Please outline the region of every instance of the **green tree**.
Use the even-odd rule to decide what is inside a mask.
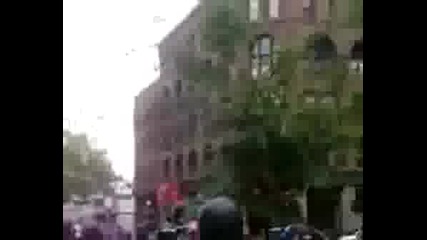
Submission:
[[[294,197],[300,194],[308,184],[319,183],[326,180],[329,173],[328,158],[331,150],[344,148],[361,142],[361,120],[363,95],[356,95],[352,107],[343,106],[341,99],[343,95],[343,85],[348,73],[343,59],[335,57],[322,61],[320,69],[308,68],[300,73],[301,63],[314,63],[313,47],[309,43],[317,39],[308,39],[308,49],[304,52],[294,49],[285,49],[278,53],[279,57],[274,66],[275,76],[261,76],[259,80],[251,81],[249,77],[239,76],[237,89],[227,84],[213,85],[219,75],[229,76],[228,66],[236,56],[236,46],[246,41],[247,25],[236,20],[226,25],[223,19],[239,19],[231,8],[220,7],[221,14],[209,17],[210,24],[205,25],[202,32],[211,39],[221,39],[205,45],[208,51],[221,53],[223,62],[218,67],[210,66],[208,70],[192,65],[193,71],[197,73],[190,78],[210,92],[219,92],[223,99],[227,99],[227,104],[219,102],[228,120],[228,127],[233,128],[237,131],[243,133],[244,137],[237,142],[223,147],[222,167],[230,172],[234,186],[230,188],[241,203],[260,215],[271,216],[281,213],[290,216],[298,215],[298,209],[292,208]],[[289,95],[290,84],[300,78],[321,79],[328,82],[335,101],[333,105],[324,106],[318,100],[320,96],[315,96],[316,100],[314,106],[307,108],[298,104]],[[221,78],[230,81],[228,77]]]
[[[64,144],[63,145],[63,200],[66,201],[70,199],[71,195],[78,195],[84,197],[90,194],[96,193],[100,191],[106,193],[111,190],[109,184],[113,180],[115,176],[110,163],[107,159],[105,151],[92,148],[89,143],[87,136],[83,134],[75,135],[67,131],[63,131]]]

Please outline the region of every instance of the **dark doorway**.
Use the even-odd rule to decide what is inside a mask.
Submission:
[[[363,39],[362,39],[355,41],[355,42],[351,49],[351,58],[354,60],[363,60]]]
[[[336,210],[340,203],[340,199],[342,190],[342,187],[320,188],[314,188],[310,187],[307,192],[307,219],[309,224],[321,230],[331,229],[335,229],[336,217]]]

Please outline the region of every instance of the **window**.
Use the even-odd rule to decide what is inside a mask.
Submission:
[[[190,134],[192,134],[196,132],[197,131],[198,121],[198,115],[193,113],[189,115],[188,123],[189,129]]]
[[[257,79],[258,77],[258,75],[259,61],[256,57],[255,59],[252,59],[252,72],[251,72],[253,79]]]
[[[97,207],[103,207],[104,205],[104,199],[102,198],[95,198],[93,201],[94,206]]]
[[[310,24],[315,22],[315,12],[314,1],[312,0],[303,0],[303,13],[304,23]]]
[[[206,59],[208,60],[204,60],[203,65],[204,63],[204,68],[207,69],[211,69],[213,65],[212,59]]]
[[[163,169],[164,176],[165,178],[169,178],[170,176],[170,158],[168,158],[164,160],[164,164]]]
[[[312,5],[312,0],[303,0],[303,8],[306,9],[311,7]]]
[[[338,152],[337,154],[336,152],[335,159],[335,165],[338,167],[346,167],[347,165],[347,159],[346,154],[342,152]]]
[[[361,186],[356,186],[355,191],[355,196],[356,200],[363,200],[363,187]]]
[[[187,91],[191,93],[193,93],[195,90],[195,86],[191,84],[190,83],[187,87]]]
[[[203,155],[205,156],[203,156],[205,164],[205,165],[210,166],[213,160],[214,156],[212,148],[212,145],[210,144],[206,144],[204,148]]]
[[[349,63],[349,67],[350,71],[361,74],[363,74],[363,59],[362,61],[358,60],[353,60]]]
[[[190,36],[188,40],[188,46],[194,46],[195,44],[195,38],[196,40],[195,34],[190,34]]]
[[[175,85],[175,95],[176,97],[180,97],[181,96],[182,88],[182,81],[180,80],[176,80]]]
[[[335,100],[335,98],[331,96],[324,96],[323,98],[322,96],[321,103],[324,104],[333,104]]]
[[[189,155],[188,165],[189,169],[189,175],[190,177],[194,177],[197,171],[198,167],[198,159],[197,152],[195,150],[191,150],[191,151]]]
[[[259,5],[259,0],[249,0],[249,19],[251,22],[255,22],[259,21],[260,8]]]
[[[261,75],[265,75],[264,76],[270,72],[270,64],[271,66],[270,58],[262,58],[261,63]]]
[[[271,48],[271,44],[272,40],[268,37],[265,37],[261,39],[260,50],[260,56],[270,56]]]
[[[167,98],[168,97],[170,96],[170,91],[168,87],[167,86],[163,86],[163,96]]]
[[[363,168],[363,156],[361,153],[358,157],[357,155],[356,161],[357,167],[362,168]]]
[[[280,0],[270,0],[269,3],[269,10],[270,18],[279,18],[279,4]]]
[[[183,156],[182,154],[178,154],[176,157],[176,176],[180,181],[183,177]]]
[[[363,186],[355,186],[355,198],[352,203],[352,211],[358,213],[363,213]]]
[[[304,102],[308,104],[312,104],[315,103],[315,97],[313,96],[305,96],[304,101]]]

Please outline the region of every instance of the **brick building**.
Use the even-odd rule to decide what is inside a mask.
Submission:
[[[212,122],[219,114],[210,102],[211,96],[191,84],[187,67],[194,59],[211,63],[218,60],[215,54],[204,52],[201,45],[200,22],[215,4],[228,4],[238,12],[240,16],[251,24],[247,45],[239,49],[239,61],[231,65],[239,73],[245,74],[251,71],[251,61],[249,51],[250,42],[260,34],[268,33],[274,37],[274,49],[288,47],[305,48],[305,39],[314,34],[323,34],[333,46],[336,55],[348,59],[349,69],[352,73],[344,85],[345,90],[341,100],[345,103],[350,103],[354,93],[362,92],[363,50],[363,29],[360,18],[355,15],[360,9],[360,0],[343,1],[335,0],[264,0],[208,1],[204,0],[170,33],[159,43],[160,76],[154,83],[144,90],[135,98],[135,169],[137,200],[137,225],[148,221],[158,223],[163,221],[166,216],[171,214],[171,206],[161,207],[156,205],[155,190],[159,183],[166,182],[177,182],[181,187],[180,192],[187,200],[193,199],[199,191],[199,179],[206,176],[207,171],[220,157],[219,150],[224,141],[233,141],[237,134]],[[304,78],[292,83],[291,100],[297,107],[301,101],[309,103],[313,99],[312,91],[325,93],[319,101],[328,103],[331,99],[329,85],[315,80]],[[344,168],[360,171],[363,166],[355,160],[362,158],[353,152],[344,162]],[[346,219],[342,221],[341,228],[350,229],[362,219],[354,214],[350,217],[340,216]],[[355,189],[351,187],[343,190],[343,198],[354,199]],[[346,201],[341,204],[343,215],[352,214]],[[335,165],[336,160],[332,157],[330,165]]]

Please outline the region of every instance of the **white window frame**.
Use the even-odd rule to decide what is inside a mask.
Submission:
[[[279,18],[279,12],[280,0],[269,0],[269,14],[270,18]]]
[[[250,22],[258,22],[260,19],[260,1],[258,0],[249,0],[249,18]]]

